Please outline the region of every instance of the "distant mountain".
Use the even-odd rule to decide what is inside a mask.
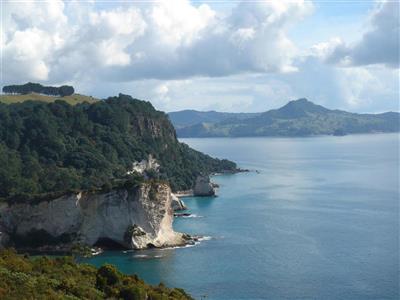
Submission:
[[[202,123],[215,123],[226,120],[231,118],[240,119],[244,119],[257,116],[262,113],[233,113],[210,111],[205,111],[207,112],[192,110],[183,110],[181,111],[168,113],[169,117],[175,128],[181,128]]]
[[[263,113],[243,114],[228,113],[188,111],[170,113],[170,118],[175,127],[179,137],[235,137],[258,136],[302,136],[325,135],[342,135],[358,133],[399,132],[400,114],[396,112],[390,112],[378,114],[364,114],[350,113],[345,111],[328,109],[303,98],[291,101],[281,108],[268,111]],[[196,118],[193,116],[200,116]]]

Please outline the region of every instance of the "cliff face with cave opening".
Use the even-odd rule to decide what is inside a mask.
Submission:
[[[3,246],[15,246],[19,248],[54,250],[69,250],[76,244],[91,246],[102,240],[108,240],[127,249],[141,249],[149,247],[161,247],[183,245],[187,240],[187,236],[173,231],[172,225],[173,217],[171,191],[168,183],[144,183],[135,188],[113,190],[106,193],[75,193],[66,195],[50,201],[43,201],[36,203],[16,203],[12,204],[2,203],[0,207],[0,223],[1,239]]]

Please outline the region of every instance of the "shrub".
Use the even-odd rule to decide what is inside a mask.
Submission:
[[[72,257],[61,257],[53,259],[44,257],[38,258],[31,258],[27,256],[17,255],[15,251],[11,250],[2,250],[0,253],[0,299],[107,299],[109,298],[116,299],[120,298],[128,300],[135,299],[166,299],[170,300],[177,299],[193,299],[182,290],[176,289],[172,290],[164,286],[154,287],[146,284],[135,275],[131,276],[122,274],[113,265],[105,265],[98,269],[92,266],[84,264],[76,264]]]

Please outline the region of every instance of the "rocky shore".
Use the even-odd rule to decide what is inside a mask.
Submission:
[[[216,190],[219,186],[216,184],[211,182],[210,180],[210,176],[206,175],[201,175],[196,178],[196,180],[193,189],[175,192],[175,194],[174,194],[177,198],[190,197],[197,196],[201,197],[212,196],[216,196]]]

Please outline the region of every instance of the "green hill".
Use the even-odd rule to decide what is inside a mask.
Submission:
[[[168,181],[174,191],[191,188],[197,176],[202,173],[221,172],[225,170],[235,170],[236,166],[233,162],[215,159],[192,149],[178,141],[173,127],[165,113],[155,110],[149,102],[138,100],[126,95],[121,94],[117,97],[111,97],[103,101],[73,105],[58,100],[48,103],[37,101],[26,101],[21,103],[7,104],[0,103],[0,177],[0,198],[19,200],[24,198],[53,193],[63,193],[68,191],[102,189],[107,189],[126,184],[135,184],[140,178],[127,172],[132,169],[132,164],[146,159],[151,154],[160,165],[158,172],[149,172],[145,175],[151,179]]]
[[[168,113],[168,115],[175,128],[182,128],[184,127],[202,123],[215,123],[229,119],[233,118],[240,119],[244,119],[260,115],[260,113],[232,113],[211,111],[201,112],[203,111],[189,110],[183,110],[181,111]]]
[[[29,100],[38,101],[49,103],[53,102],[57,100],[62,100],[72,105],[85,102],[89,103],[93,103],[100,100],[93,97],[79,94],[74,94],[67,96],[62,97],[60,96],[52,96],[44,95],[36,93],[29,93],[27,94],[4,94],[0,95],[0,102],[7,104],[19,103],[24,102]]]
[[[233,116],[229,118],[215,122],[202,122],[195,124],[185,126],[181,124],[176,125],[177,133],[179,137],[220,137],[229,136],[234,137],[257,136],[302,136],[325,135],[340,135],[360,133],[395,132],[399,132],[400,114],[395,112],[390,112],[379,114],[359,114],[336,110],[331,110],[319,105],[314,104],[306,99],[298,99],[300,100],[291,101],[283,107],[246,118]],[[174,117],[170,119],[174,122]],[[182,114],[179,118],[183,119]]]

